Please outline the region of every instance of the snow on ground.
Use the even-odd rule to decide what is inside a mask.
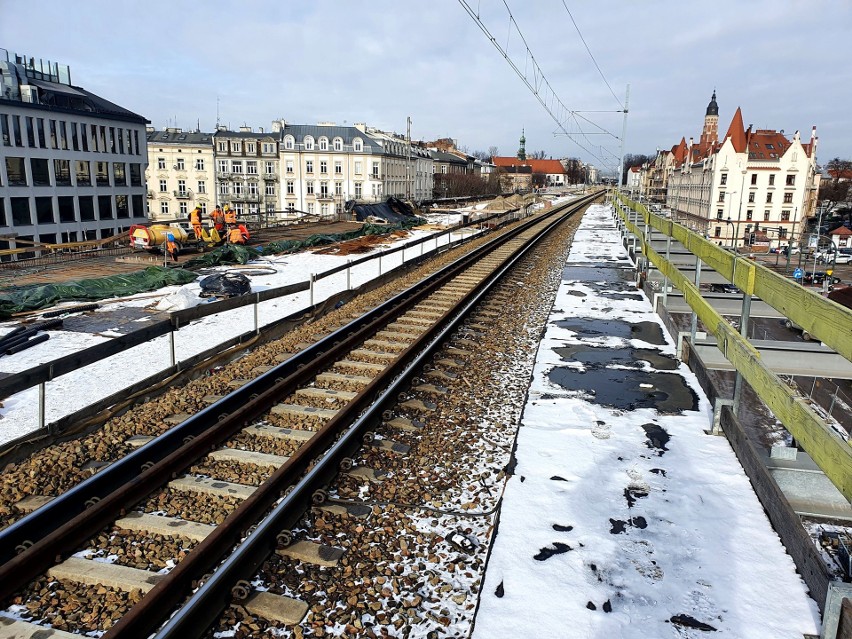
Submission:
[[[124,389],[171,366],[170,339],[167,334],[46,383],[46,419],[49,423]],[[274,268],[274,273],[249,276],[253,292],[307,281],[311,274],[318,274],[371,254],[376,258],[350,269],[350,285],[355,288],[383,274],[400,267],[405,262],[421,255],[420,245],[379,258],[383,250],[437,235],[435,231],[412,230],[406,238],[398,239],[389,238],[385,244],[361,255],[343,256],[305,252],[260,258],[249,265]],[[181,361],[254,328],[254,306],[248,306],[224,313],[206,317],[181,328],[176,334],[176,358]],[[13,374],[97,344],[123,332],[116,327],[95,334],[62,330],[49,330],[50,339],[23,352],[2,358],[0,365],[1,372]],[[190,307],[208,301],[199,297],[200,287],[197,280],[186,285],[169,287],[113,303],[104,299],[98,312],[104,313],[123,308],[148,307],[172,311]],[[38,389],[34,387],[5,399],[0,408],[0,443],[15,439],[38,428]],[[263,326],[310,307],[310,292],[303,292],[260,303],[258,310],[259,324]],[[318,303],[346,289],[348,275],[344,271],[316,281],[314,289],[314,303]],[[426,218],[436,224],[454,225],[462,220],[462,213],[443,212]],[[422,244],[424,252],[447,244],[450,238],[445,234]],[[452,242],[477,231],[466,229],[452,234]],[[13,323],[0,328],[0,334],[8,332]]]
[[[573,243],[566,271],[537,358],[534,375],[517,442],[517,466],[506,487],[498,529],[483,586],[473,639],[516,636],[641,639],[710,636],[704,624],[716,630],[712,637],[794,639],[819,631],[819,611],[762,509],[726,439],[705,434],[710,425],[711,408],[694,375],[681,363],[675,372],[658,373],[645,361],[640,366],[651,375],[681,375],[697,395],[696,406],[676,414],[662,414],[654,408],[613,408],[597,403],[608,389],[600,386],[575,393],[549,380],[561,366],[576,375],[578,364],[569,366],[554,349],[600,346],[653,349],[673,356],[675,349],[669,336],[661,347],[636,339],[599,335],[590,337],[565,327],[580,318],[661,323],[644,296],[614,293],[616,285],[597,286],[586,275],[589,266],[609,261],[614,268],[628,263],[608,207],[594,206],[587,213]],[[654,442],[643,427],[659,426],[671,438],[661,446],[659,431]],[[572,267],[584,271],[582,283],[572,278]],[[589,364],[585,374],[602,368]],[[605,375],[618,372],[606,364]]]

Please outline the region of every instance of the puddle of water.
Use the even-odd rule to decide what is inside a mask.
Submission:
[[[648,362],[655,370],[676,370],[679,362],[673,357],[665,355],[654,349],[633,349],[629,347],[617,348],[605,348],[576,344],[552,349],[565,361],[578,361],[588,366],[598,366],[611,364],[638,367],[640,361]]]
[[[666,445],[669,441],[670,437],[666,430],[656,424],[650,423],[642,425],[648,439],[646,443],[649,448],[656,449],[658,450],[658,455],[662,456],[667,449]]]
[[[651,344],[662,345],[666,343],[660,326],[653,322],[645,321],[633,323],[615,319],[608,320],[587,318],[572,318],[564,320],[559,320],[554,323],[558,326],[570,330],[583,337],[606,335],[615,337],[639,339]]]
[[[567,525],[553,524],[552,526],[553,530],[560,532],[569,532],[573,530],[573,526],[569,525]]]
[[[551,547],[542,548],[534,557],[535,560],[540,561],[544,561],[555,555],[562,554],[573,550],[569,545],[561,542],[554,542]]]
[[[590,400],[597,404],[619,409],[632,410],[639,408],[654,408],[663,413],[680,413],[687,410],[697,411],[698,406],[698,397],[681,376],[676,374],[648,372],[630,369],[590,369],[584,372],[564,367],[555,367],[548,375],[550,381],[570,391],[580,391],[592,396]]]
[[[585,263],[581,266],[575,265],[566,265],[563,269],[563,280],[579,280],[585,283],[600,282],[608,282],[613,283],[620,282],[633,281],[633,276],[632,269],[620,268],[614,268],[612,264],[602,264],[598,265]]]

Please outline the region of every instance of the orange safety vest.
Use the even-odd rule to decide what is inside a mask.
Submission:
[[[221,209],[217,207],[211,214],[211,218],[215,224],[220,224],[224,222],[224,214]]]
[[[235,210],[229,210],[225,212],[225,222],[228,224],[236,224],[237,219]]]
[[[201,214],[199,209],[193,209],[190,213],[190,221],[191,225],[195,226],[197,225],[201,225]]]
[[[243,235],[239,228],[233,228],[229,233],[229,239],[230,243],[237,244],[244,244],[245,240]]]

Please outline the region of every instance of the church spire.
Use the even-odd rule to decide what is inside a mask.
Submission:
[[[525,144],[526,141],[524,133],[524,129],[522,127],[522,134],[519,141],[520,145],[517,156],[520,161],[526,161]]]

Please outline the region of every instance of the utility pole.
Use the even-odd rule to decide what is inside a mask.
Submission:
[[[406,179],[406,198],[408,201],[412,201],[412,187],[411,180],[412,182],[411,159],[411,135],[410,131],[411,127],[411,119],[409,115],[407,118],[407,132],[406,136],[407,148]]]
[[[624,145],[626,132],[629,97],[629,83],[626,88],[626,94],[623,113],[623,123],[620,148],[620,156],[618,180],[618,188],[622,188],[624,161]]]

